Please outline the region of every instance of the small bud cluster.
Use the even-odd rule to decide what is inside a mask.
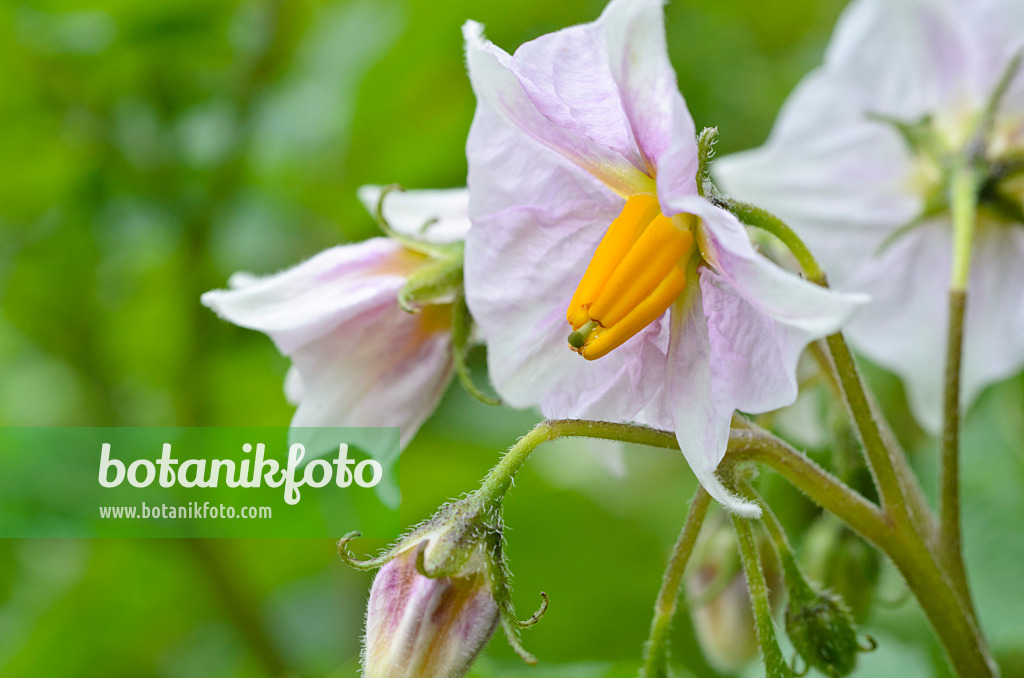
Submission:
[[[857,653],[860,649],[852,615],[841,597],[829,590],[813,587],[804,577],[790,552],[782,555],[789,595],[789,599],[785,615],[786,632],[798,654],[812,667],[828,676],[839,678],[850,674],[856,666]]]
[[[347,543],[359,533],[348,535],[339,542],[339,553],[347,563],[359,569],[381,568],[375,579],[369,599],[364,643],[363,670],[365,678],[458,678],[467,674],[469,667],[500,624],[513,648],[530,665],[537,661],[519,645],[518,631],[535,623],[546,609],[546,595],[541,609],[526,622],[517,619],[512,604],[508,570],[504,558],[500,505],[473,494],[442,507],[434,517],[417,527],[379,557],[364,561],[355,560],[347,551]]]

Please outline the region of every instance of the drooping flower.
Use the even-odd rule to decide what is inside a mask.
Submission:
[[[390,238],[379,237],[358,243],[333,247],[288,270],[262,278],[246,274],[232,276],[228,289],[204,293],[201,302],[230,322],[267,333],[292,364],[286,380],[286,394],[297,407],[291,426],[398,426],[403,448],[435,408],[452,375],[451,296],[428,300],[412,312],[400,308],[399,295],[412,277],[433,263],[431,257]],[[442,244],[460,241],[469,229],[466,189],[390,193],[383,205],[383,217],[398,234]],[[358,193],[368,210],[375,211],[383,189],[367,185]]]
[[[498,392],[513,406],[538,406],[546,416],[632,421],[674,429],[687,461],[709,492],[736,512],[756,516],[760,509],[731,495],[713,474],[726,449],[733,411],[757,413],[785,406],[796,398],[795,365],[801,350],[811,340],[834,331],[853,313],[862,300],[831,293],[778,268],[756,252],[739,221],[698,195],[696,132],[666,53],[661,0],[613,0],[597,21],[537,38],[510,55],[483,38],[481,26],[471,21],[464,26],[469,74],[479,103],[467,143],[472,229],[466,243],[466,281],[469,306],[488,344],[490,376]],[[587,360],[573,354],[565,339],[571,329],[573,348]]]
[[[490,588],[484,566],[479,555],[472,557],[459,573],[451,576],[428,577],[417,568],[418,548],[409,548],[384,565],[377,573],[369,596],[363,658],[363,674],[365,678],[457,678],[464,675],[498,626],[499,608]]]
[[[903,377],[915,416],[926,429],[937,433],[940,425],[953,233],[945,199],[947,157],[969,150],[977,124],[1024,41],[1024,4],[1015,0],[857,0],[842,16],[827,52],[824,65],[806,77],[790,97],[764,147],[718,160],[714,167],[715,176],[730,195],[771,209],[798,231],[825,266],[832,282],[844,290],[869,292],[873,300],[848,327],[849,339],[860,352]],[[1024,219],[1022,208],[1021,160],[1024,155],[1024,76],[1016,74],[998,105],[994,122],[980,149],[986,174],[968,289],[961,394],[965,406],[987,386],[1019,371],[1024,364]]]

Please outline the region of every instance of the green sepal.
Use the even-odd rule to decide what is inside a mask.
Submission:
[[[704,128],[698,136],[697,142],[698,152],[698,169],[696,177],[698,192],[701,196],[708,197],[714,194],[715,190],[710,175],[710,163],[714,155],[714,145],[717,141],[718,132],[717,127],[712,128]]]
[[[910,152],[915,155],[926,156],[937,159],[941,158],[946,150],[940,139],[935,133],[932,119],[930,115],[925,115],[915,121],[907,121],[885,114],[870,112],[865,115],[868,119],[888,125],[897,132]]]
[[[537,623],[547,610],[549,601],[545,592],[541,591],[542,602],[537,611],[527,620],[519,620],[512,601],[511,577],[503,547],[503,535],[497,532],[488,541],[487,546],[489,553],[487,560],[489,577],[492,593],[498,606],[500,625],[509,644],[522,661],[528,665],[532,666],[537,664],[537,658],[523,647],[520,636],[521,630],[532,626]]]
[[[473,320],[467,305],[463,289],[460,287],[456,292],[452,317],[452,353],[455,372],[461,385],[471,396],[488,405],[500,405],[502,400],[485,394],[474,382],[467,363],[468,353],[472,346],[471,340],[473,325]]]
[[[407,234],[396,231],[389,223],[383,215],[383,205],[386,198],[390,193],[395,191],[404,192],[404,188],[397,184],[393,184],[383,188],[373,213],[373,217],[382,231],[390,238],[398,242],[408,249],[428,256],[435,259],[445,259],[457,254],[461,257],[461,253],[463,246],[461,242],[447,243],[436,243]],[[418,229],[424,234],[437,219],[429,219]]]
[[[444,258],[434,260],[416,269],[407,277],[406,282],[398,294],[399,305],[407,312],[414,313],[418,312],[422,306],[430,304],[450,303],[461,290],[463,281],[463,264],[461,244],[458,250]]]
[[[791,553],[783,551],[780,555],[785,573],[789,599],[785,615],[785,628],[790,640],[798,654],[808,665],[833,678],[840,678],[849,674],[855,669],[857,654],[860,650],[852,615],[842,598],[831,590],[814,588],[806,579]]]

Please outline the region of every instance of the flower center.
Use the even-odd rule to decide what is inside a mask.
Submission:
[[[665,312],[686,288],[686,266],[694,251],[694,230],[697,220],[692,214],[681,214],[670,218],[662,214],[656,197],[639,193],[629,198],[620,214],[608,228],[573,296],[567,311],[567,320],[574,330],[569,336],[570,347],[589,361],[603,357],[639,332]]]

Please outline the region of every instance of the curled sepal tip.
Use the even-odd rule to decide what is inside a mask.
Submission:
[[[549,600],[546,593],[541,592],[542,600],[540,608],[529,618],[524,621],[517,617],[511,597],[510,575],[502,551],[500,538],[492,541],[490,545],[491,561],[490,576],[499,611],[501,627],[511,648],[526,664],[532,666],[537,664],[537,658],[525,649],[519,637],[521,629],[532,627],[544,614],[548,608]]]
[[[384,565],[393,558],[393,552],[389,551],[377,557],[361,560],[354,557],[348,550],[348,546],[349,542],[362,536],[359,531],[354,531],[345,535],[339,540],[337,545],[339,556],[346,564],[355,569],[365,571],[376,569]]]
[[[872,636],[868,634],[864,634],[863,639],[864,637],[863,645],[859,639],[858,642],[858,652],[867,653],[875,651],[878,646],[877,640]]]
[[[508,642],[512,649],[520,658],[524,663],[530,666],[535,666],[538,662],[537,658],[523,646],[519,637],[519,622],[514,616],[510,617],[502,611],[501,616],[501,626]]]
[[[541,591],[542,603],[536,612],[529,618],[525,620],[516,620],[515,623],[521,629],[532,627],[534,625],[541,619],[548,609],[549,603],[549,598],[545,592]]]
[[[373,216],[379,227],[388,237],[393,239],[409,249],[435,258],[442,259],[449,257],[456,251],[461,251],[462,243],[451,243],[443,244],[433,243],[396,230],[385,217],[383,208],[385,200],[392,192],[405,192],[404,188],[397,184],[391,184],[382,189],[373,212]],[[419,229],[418,233],[423,234],[434,224],[439,220],[435,218],[430,218]]]
[[[455,370],[460,383],[467,393],[482,403],[494,406],[501,405],[502,401],[483,392],[474,381],[467,362],[467,357],[470,349],[473,325],[473,320],[465,299],[464,291],[460,289],[455,298],[452,320],[452,353]]]

